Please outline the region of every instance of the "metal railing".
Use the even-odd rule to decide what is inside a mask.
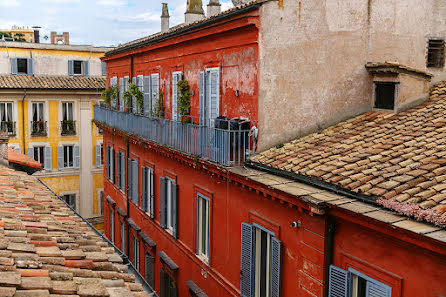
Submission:
[[[31,136],[47,136],[47,121],[31,121]]]
[[[75,135],[76,133],[76,121],[72,120],[63,120],[60,122],[61,128],[61,135]]]
[[[16,126],[16,122],[14,121],[4,121],[0,122],[0,130],[4,132],[9,136],[15,136],[17,135]]]
[[[192,123],[184,123],[162,118],[155,118],[142,115],[114,110],[98,106],[94,106],[94,120],[117,129],[175,149],[189,154],[196,155],[214,162],[227,166],[232,166],[244,164],[246,157],[251,153],[252,141],[248,129],[240,129],[236,130],[226,129],[222,129],[199,125]]]

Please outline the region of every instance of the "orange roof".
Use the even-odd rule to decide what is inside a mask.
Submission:
[[[15,150],[9,147],[8,148],[8,160],[10,163],[14,163],[25,166],[38,169],[41,170],[43,169],[41,163],[40,163],[36,161],[32,158],[26,155],[22,154]]]

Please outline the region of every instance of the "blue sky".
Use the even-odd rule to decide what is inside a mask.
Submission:
[[[41,26],[41,41],[46,42],[42,37],[53,31],[61,32],[66,31],[70,32],[70,44],[87,44],[113,46],[155,33],[160,31],[161,2],[167,2],[171,17],[169,25],[173,26],[183,22],[186,4],[186,0],[0,0],[0,29],[7,29],[14,25],[30,27],[36,25]],[[232,0],[220,0],[223,10],[232,7]],[[203,0],[203,7],[206,12],[206,6],[209,0]]]

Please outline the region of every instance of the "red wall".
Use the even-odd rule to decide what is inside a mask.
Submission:
[[[217,25],[210,25],[199,30],[192,30],[186,35],[173,38],[118,55],[104,58],[107,63],[107,73],[108,83],[110,78],[115,76],[119,78],[130,75],[130,54],[134,57],[133,76],[160,73],[160,91],[164,93],[165,112],[170,119],[172,107],[172,72],[182,71],[183,79],[187,80],[194,94],[191,98],[191,116],[199,117],[199,72],[209,68],[220,67],[220,98],[219,107],[220,115],[231,117],[248,117],[252,122],[257,122],[258,93],[258,17],[254,11]],[[235,90],[239,90],[239,97],[235,97]]]

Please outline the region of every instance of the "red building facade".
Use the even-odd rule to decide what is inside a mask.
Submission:
[[[259,19],[258,12],[260,5],[251,5],[219,16],[130,43],[107,54],[107,77],[110,84],[119,83],[125,90],[127,81],[135,81],[144,93],[144,115],[137,115],[126,111],[119,101],[112,103],[112,108],[95,107],[95,123],[104,130],[104,192],[107,199],[104,210],[105,234],[133,261],[147,281],[161,296],[263,296],[267,297],[290,296],[371,296],[387,297],[410,296],[442,296],[446,291],[444,280],[446,273],[446,236],[442,233],[431,238],[423,233],[441,232],[440,228],[424,225],[417,234],[416,228],[400,228],[389,224],[406,218],[389,218],[378,205],[360,202],[347,196],[336,195],[326,189],[296,181],[278,171],[267,172],[228,165],[242,165],[240,158],[251,151],[254,140],[240,140],[249,133],[225,134],[213,126],[215,117],[239,118],[250,122],[249,129],[256,125],[259,106],[257,100]],[[175,113],[175,81],[186,79],[192,92],[190,113],[194,124],[183,124]],[[163,97],[164,109],[162,120],[152,116],[152,100]],[[375,211],[380,214],[375,216],[365,214]],[[427,289],[419,284],[430,284]]]

